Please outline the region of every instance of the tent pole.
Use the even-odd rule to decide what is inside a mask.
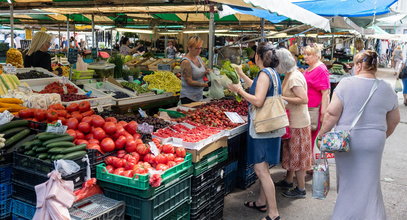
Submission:
[[[60,52],[61,46],[61,35],[60,24],[58,24],[58,42],[59,46],[58,44],[59,48],[58,48]]]
[[[164,57],[167,58],[165,52],[165,50],[168,44],[168,35],[165,35],[164,44]]]
[[[113,49],[113,27],[110,31],[110,37],[111,35],[110,40],[110,48],[111,46],[110,54],[113,55],[113,51],[112,53]]]
[[[209,68],[213,68],[213,64],[214,50],[214,35],[215,31],[214,20],[214,5],[210,5],[210,14],[209,31],[209,43],[208,47],[209,55],[208,59],[209,61]]]
[[[69,13],[67,16],[67,39],[66,37],[68,45],[67,46],[67,50],[66,55],[67,53],[66,57],[70,56],[69,55],[70,44],[69,29]]]
[[[335,38],[333,34],[332,36],[332,45],[331,56],[331,60],[333,60],[335,47]]]
[[[265,42],[265,31],[264,33],[265,19],[263,18],[261,18],[261,27],[260,25],[261,29],[261,40],[259,41],[264,42]]]
[[[94,15],[93,13],[91,17],[92,19],[92,49],[95,48],[95,28],[94,25],[95,27],[94,22]]]
[[[11,48],[14,48],[15,47],[14,40],[14,10],[13,5],[14,4],[10,3],[10,24],[11,28],[10,31],[11,29],[10,40]]]

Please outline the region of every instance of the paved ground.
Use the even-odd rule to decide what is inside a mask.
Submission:
[[[403,169],[407,167],[407,142],[404,135],[407,135],[407,108],[402,103],[403,99],[399,92],[399,99],[401,115],[401,122],[398,126],[394,134],[387,140],[382,163],[382,168],[381,181],[388,220],[407,220],[407,172]],[[336,179],[335,164],[330,165],[331,179],[331,187],[328,196],[325,200],[319,200],[311,198],[311,178],[307,175],[306,189],[307,187],[307,198],[295,200],[285,198],[280,195],[281,191],[277,190],[277,199],[279,212],[283,220],[328,220],[333,210],[336,198]],[[224,220],[254,220],[261,219],[265,214],[243,206],[243,202],[247,200],[255,200],[258,193],[259,185],[258,181],[248,189],[244,190],[235,189],[235,191],[225,197]],[[395,79],[390,69],[380,69],[378,73],[379,77],[386,80],[392,85],[394,85]],[[280,167],[271,169],[272,178],[276,180],[282,179],[284,175],[284,170]]]

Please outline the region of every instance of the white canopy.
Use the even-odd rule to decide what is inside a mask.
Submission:
[[[329,20],[316,14],[294,4],[288,1],[274,0],[213,0],[216,2],[244,7],[256,7],[261,9],[265,9],[271,12],[274,12],[278,14],[314,27],[322,29],[329,32],[331,31],[330,26]]]

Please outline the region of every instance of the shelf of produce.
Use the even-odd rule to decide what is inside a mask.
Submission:
[[[71,85],[77,89],[78,90],[77,94],[84,95],[87,93],[81,89],[76,85],[70,81],[61,77],[55,77],[53,78],[46,78],[42,79],[30,80],[26,81],[26,82],[30,88],[36,91],[40,91],[44,89],[46,85],[56,82],[64,82],[67,84]],[[63,102],[61,104],[68,105],[72,103],[79,103],[83,101],[89,101],[91,105],[91,107],[106,106],[111,106],[113,103],[112,98],[111,96],[99,91],[94,91],[96,92],[92,92],[92,96],[96,97],[94,98],[84,99],[75,101]]]
[[[39,67],[33,67],[29,68],[17,68],[16,70],[16,74],[20,81],[20,82],[24,82],[32,80],[44,80],[42,79],[57,77],[55,74],[43,68]],[[19,74],[26,73],[30,73],[28,72],[33,71],[38,72],[49,76],[47,77],[37,78],[33,78],[21,79],[18,76]]]
[[[125,89],[119,87],[109,82],[103,82],[103,83],[99,89],[98,87],[98,83],[92,83],[84,84],[84,89],[87,91],[98,91],[105,94],[105,91],[121,92],[129,96],[130,97],[124,98],[115,98],[112,96],[113,103],[117,105],[126,105],[135,103],[136,95],[135,93]]]

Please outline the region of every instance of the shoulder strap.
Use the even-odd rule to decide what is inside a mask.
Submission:
[[[352,123],[352,124],[349,130],[353,129],[355,125],[356,125],[364,111],[365,108],[368,102],[371,98],[374,92],[377,90],[378,86],[379,80],[376,79],[370,91],[370,93],[368,97],[362,106],[353,122]]]
[[[276,73],[272,68],[265,68],[261,70],[266,73],[269,76],[271,84],[270,87],[270,89],[272,84],[274,88],[273,95],[274,96],[278,96],[279,94],[279,85]]]

